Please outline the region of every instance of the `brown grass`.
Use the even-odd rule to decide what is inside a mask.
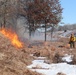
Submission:
[[[39,56],[43,56],[47,57],[47,60],[50,60],[50,63],[54,62],[55,63],[60,62],[60,57],[64,56],[66,54],[76,55],[76,48],[71,50],[70,49],[70,45],[69,47],[68,40],[66,38],[62,38],[58,41],[54,42],[42,42],[41,44],[41,41],[39,45],[39,43],[37,44],[31,44],[31,47],[29,47],[25,45],[25,47],[21,49],[17,49],[13,46],[11,45],[10,41],[1,34],[0,35],[0,75],[11,75],[9,74],[14,75],[41,75],[35,72],[31,72],[33,71],[28,70],[26,66],[30,64],[31,64],[32,60],[36,59],[34,57],[36,56],[30,56],[30,54],[39,53]],[[59,46],[63,46],[64,47],[59,47]],[[76,60],[76,57],[73,59]],[[76,61],[73,62],[76,63]]]
[[[27,47],[26,46],[22,49],[18,49],[11,45],[10,41],[8,40],[10,39],[8,39],[4,36],[1,34],[0,35],[0,75],[41,75],[35,72],[31,72],[33,71],[28,70],[26,66],[30,64],[32,63],[30,62],[34,59],[30,56],[30,54]]]

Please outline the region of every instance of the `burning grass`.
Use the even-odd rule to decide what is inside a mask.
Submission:
[[[35,52],[36,56],[42,56],[49,57],[49,61],[50,59],[49,63],[55,62],[54,63],[60,62],[59,57],[63,56],[65,54],[72,54],[72,55],[76,53],[76,50],[75,49],[71,50],[68,48],[66,47],[68,46],[64,47],[58,47],[62,45],[66,46],[64,45],[66,44],[65,41],[55,42],[46,42],[46,43],[44,42],[40,44],[40,43],[35,44],[37,43],[34,44],[36,45],[32,44],[31,47],[24,47],[23,49],[23,43],[20,41],[19,40],[17,35],[15,36],[16,38],[17,39],[13,42],[17,42],[15,41],[18,40],[18,45],[20,42],[20,45],[16,46],[17,43],[15,43],[13,47],[11,44],[12,40],[13,41],[15,33],[9,30],[6,29],[2,30],[4,29],[0,30],[1,34],[0,32],[0,75],[11,75],[9,74],[14,75],[41,75],[36,73],[36,72],[29,71],[26,67],[28,65],[32,63],[30,62],[34,59],[32,55],[31,57],[30,54],[34,54]],[[10,39],[11,41],[8,40]],[[75,57],[74,60],[76,59]],[[74,61],[75,62],[76,64],[76,61]]]
[[[41,75],[35,72],[31,72],[33,71],[28,70],[26,66],[29,64],[31,64],[31,62],[33,59],[28,52],[28,48],[19,48],[21,49],[15,48],[16,47],[12,46],[10,40],[9,42],[9,38],[8,40],[4,35],[0,33],[0,75]]]
[[[22,48],[23,46],[23,44],[19,39],[17,34],[11,30],[3,28],[3,29],[0,30],[1,33],[10,40],[13,45],[17,48]]]

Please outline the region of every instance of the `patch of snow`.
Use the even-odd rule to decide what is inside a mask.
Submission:
[[[31,62],[33,63],[32,64],[28,66],[27,67],[33,71],[35,71],[39,73],[41,73],[45,75],[57,75],[58,72],[61,72],[67,75],[76,75],[76,65],[70,65],[66,63],[62,63],[52,64],[47,64],[43,61],[45,60],[35,60]],[[36,68],[36,66],[40,66],[40,68]],[[32,68],[35,67],[34,69]]]
[[[66,55],[61,59],[64,61],[68,62],[72,62],[72,57],[74,56],[70,55]]]
[[[47,58],[45,57],[39,57],[37,58],[43,59]]]
[[[46,57],[38,57],[38,59],[42,59],[40,60],[46,59]]]
[[[40,32],[45,32],[45,29],[46,28],[38,28],[37,30]],[[53,27],[50,27],[46,29],[46,31],[52,30],[50,29]]]
[[[70,31],[68,30],[67,32],[63,32],[60,36],[62,37],[66,37],[68,34],[72,33],[71,29]]]

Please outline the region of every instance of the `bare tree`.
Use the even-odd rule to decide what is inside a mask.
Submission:
[[[45,26],[45,42],[46,40],[46,30],[48,26],[50,27],[54,27],[55,24],[56,26],[61,20],[61,16],[62,10],[59,0],[2,0],[4,1],[0,1],[0,6],[1,4],[0,8],[1,12],[0,10],[0,15],[2,19],[3,23],[2,21],[2,26],[4,27],[8,25],[9,28],[9,25],[14,26],[12,27],[16,28],[16,23],[15,25],[13,24],[12,24],[11,20],[15,23],[17,22],[15,22],[18,16],[18,15],[22,15],[26,18],[27,22],[27,26],[29,30],[29,36],[31,36],[32,32],[36,32],[35,31],[39,26],[40,28],[40,24],[45,24],[44,28]],[[54,30],[50,31],[53,32],[53,31]],[[49,22],[49,26],[48,24]],[[51,26],[52,24],[53,26]]]
[[[1,26],[5,28],[6,27],[11,27],[12,29],[12,26],[15,30],[16,26],[16,22],[17,16],[16,17],[17,13],[17,7],[16,9],[17,5],[17,0],[4,0],[0,1],[0,14],[1,18],[0,16]]]
[[[46,33],[47,23],[51,23],[49,25],[51,26],[51,24],[54,25],[56,25],[60,22],[61,18],[62,9],[60,4],[59,1],[60,0],[27,0],[29,1],[26,0],[26,3],[25,8],[27,20],[29,23],[29,28],[30,32],[34,30],[38,27],[40,26],[36,26],[40,24],[38,23],[43,24],[41,23],[45,24],[45,42],[46,40]]]

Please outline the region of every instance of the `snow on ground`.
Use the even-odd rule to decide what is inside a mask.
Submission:
[[[73,55],[67,55],[67,54],[61,59],[64,61],[68,62],[72,62]]]
[[[69,30],[66,32],[64,32],[59,36],[64,37],[65,37],[73,32],[74,31]]]
[[[46,28],[38,28],[37,30],[40,32],[45,32],[45,29]],[[46,31],[49,31],[53,28],[51,27],[50,27],[46,29]]]
[[[35,71],[39,73],[41,73],[45,75],[57,75],[57,73],[61,72],[67,75],[76,75],[76,65],[70,65],[66,63],[61,63],[53,64],[49,64],[45,63],[43,59],[41,60],[36,60],[32,61],[32,64],[28,66],[27,67],[33,71]],[[69,59],[66,61],[69,61],[70,58],[71,60],[70,56],[67,56],[66,59]]]

